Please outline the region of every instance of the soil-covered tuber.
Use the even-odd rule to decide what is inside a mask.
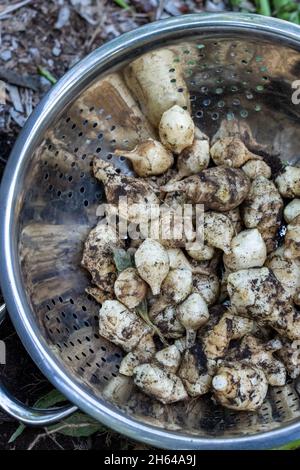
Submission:
[[[294,198],[300,196],[300,168],[292,166],[286,166],[279,176],[275,179],[275,183],[281,195],[286,198]]]
[[[161,187],[161,190],[166,192],[181,191],[185,192],[187,197],[194,203],[203,203],[206,209],[210,209],[222,212],[228,211],[240,205],[246,197],[249,191],[249,180],[245,173],[239,169],[224,167],[212,167],[204,170],[197,175],[188,177],[178,182],[174,182]]]
[[[115,150],[115,155],[121,155],[128,159],[132,164],[134,170],[139,177],[146,177],[160,175],[164,173],[173,165],[174,161],[172,153],[165,148],[160,142],[152,139],[149,139],[139,144],[132,150],[127,152],[123,150]]]
[[[213,394],[216,400],[225,407],[230,409],[242,411],[255,411],[261,406],[266,396],[268,388],[268,383],[264,372],[259,368],[252,365],[237,363],[233,363],[221,366],[218,370],[212,381]]]
[[[242,169],[251,180],[255,180],[258,176],[262,176],[268,179],[270,179],[272,174],[271,172],[271,168],[264,161],[258,160],[250,160],[242,166]]]
[[[292,340],[300,338],[300,314],[296,311],[291,302],[291,298],[274,274],[270,269],[263,267],[237,271],[237,272],[229,274],[227,287],[232,306],[239,314],[249,316],[259,322],[276,330],[279,334]]]
[[[134,268],[129,267],[121,272],[118,276],[114,285],[114,291],[117,298],[123,304],[130,309],[133,309],[139,305],[143,301],[146,296],[147,292],[147,284],[141,278],[138,274],[138,271]]]
[[[283,206],[283,201],[274,183],[262,176],[259,176],[252,182],[249,194],[247,196],[244,203],[244,207],[243,218],[246,228],[257,228],[260,232],[266,244],[268,252],[271,252],[276,246],[276,235],[281,223],[281,218]]]
[[[266,261],[267,252],[265,243],[260,233],[256,228],[242,231],[231,240],[230,251],[223,256],[224,263],[226,267],[233,271],[255,267],[262,267]]]
[[[99,313],[99,329],[100,335],[117,345],[123,348],[127,352],[133,351],[142,338],[142,337],[151,332],[151,328],[145,324],[141,318],[134,312],[129,310],[117,300],[108,300],[103,303]]]
[[[166,371],[159,367],[151,364],[143,364],[136,367],[134,371],[134,382],[143,392],[152,397],[155,398],[164,404],[168,404],[187,399],[187,393],[180,378],[174,374]]]
[[[243,142],[239,138],[235,137],[225,137],[219,140],[212,146],[210,150],[210,154],[215,164],[218,166],[222,165],[235,168],[239,168],[240,167],[250,160],[261,160],[261,157],[249,151]]]

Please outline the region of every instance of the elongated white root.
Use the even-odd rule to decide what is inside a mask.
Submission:
[[[124,74],[126,83],[140,104],[143,113],[156,128],[158,126],[163,113],[174,105],[184,107],[190,112],[190,106],[189,93],[183,75],[181,64],[176,61],[176,54],[168,48],[164,48],[143,55],[129,64],[126,68]]]

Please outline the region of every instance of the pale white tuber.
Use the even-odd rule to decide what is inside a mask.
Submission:
[[[127,352],[132,351],[138,344],[143,336],[151,332],[151,328],[145,324],[145,322],[135,313],[129,310],[117,300],[108,300],[103,303],[99,313],[99,329],[100,335],[117,345],[123,348]]]
[[[256,228],[242,231],[232,239],[231,244],[230,251],[223,256],[224,263],[226,267],[233,271],[255,267],[262,267],[266,261],[267,252],[265,243],[260,233]]]
[[[242,166],[242,169],[251,180],[255,179],[259,176],[263,176],[268,179],[270,179],[272,174],[271,169],[264,161],[260,160],[250,160]]]
[[[163,248],[161,244],[154,240],[150,239],[146,239],[137,250],[135,254],[135,263],[140,276],[150,285],[153,295],[158,295],[160,292],[162,282],[166,277],[169,271],[169,260],[167,251]]]
[[[198,292],[203,298],[209,307],[216,303],[218,298],[220,289],[220,285],[218,277],[214,274],[193,274],[193,292]]]
[[[195,137],[193,142],[191,146],[185,148],[179,155],[177,161],[177,166],[178,172],[174,179],[179,180],[187,176],[193,175],[198,173],[207,168],[209,163],[210,158],[209,149],[209,141],[207,136],[203,134],[200,130],[196,128],[195,131]]]
[[[288,224],[284,242],[284,256],[289,259],[294,259],[300,262],[300,215],[298,215]]]
[[[242,166],[245,163],[250,160],[261,160],[261,157],[249,151],[245,145],[239,138],[235,137],[224,137],[213,144],[210,150],[210,154],[214,162],[217,166],[224,165],[229,167],[238,168]]]
[[[177,55],[170,49],[165,48],[154,51],[145,54],[130,63],[126,68],[124,74],[127,85],[139,101],[143,113],[155,127],[158,127],[162,114],[175,104],[190,110],[189,92],[183,76],[182,65],[175,60]]]
[[[133,309],[139,305],[143,301],[146,296],[147,292],[147,285],[144,281],[138,274],[138,271],[134,268],[127,268],[120,273],[115,283],[114,288],[115,294],[118,300],[130,309]]]
[[[181,355],[179,351],[175,345],[171,345],[171,346],[165,348],[159,351],[155,354],[155,360],[159,366],[160,367],[167,371],[175,374],[177,371],[181,361]]]
[[[185,110],[177,105],[175,105],[163,113],[159,125],[159,134],[162,144],[168,149],[176,154],[180,154],[184,149],[192,145],[194,140],[195,130],[194,123],[188,111]]]
[[[300,167],[286,166],[279,176],[275,179],[275,183],[280,193],[284,197],[289,198],[300,197]]]
[[[204,244],[201,248],[189,249],[187,249],[187,253],[188,253],[190,257],[197,261],[207,261],[212,259],[215,253],[215,248],[210,246],[206,244]]]
[[[300,214],[300,199],[298,199],[296,198],[291,201],[285,206],[283,214],[284,214],[284,218],[287,223],[289,223],[296,217]]]
[[[278,280],[284,288],[288,294],[292,296],[296,295],[297,291],[300,287],[300,267],[297,262],[292,259],[289,259],[284,256],[284,247],[282,246],[274,252],[270,254],[265,264],[265,266],[272,270]]]
[[[174,161],[172,153],[165,148],[160,142],[152,139],[149,139],[139,144],[132,150],[127,152],[123,150],[114,150],[115,155],[120,155],[125,157],[131,161],[134,170],[139,177],[146,177],[163,174],[173,165]]]
[[[187,269],[177,269],[179,268],[170,270],[168,274],[164,280],[161,286],[161,293],[165,300],[169,303],[173,303],[177,304],[181,302],[191,293],[192,289],[192,272]]]
[[[136,367],[134,371],[134,382],[136,386],[140,388],[143,392],[165,404],[173,403],[178,401],[187,399],[187,393],[180,378],[175,375],[175,374],[165,371],[159,367],[151,364],[143,364]]]
[[[81,264],[86,269],[90,272],[93,282],[105,295],[113,293],[114,282],[117,275],[113,257],[113,250],[118,246],[122,245],[122,243],[118,238],[117,234],[114,228],[103,221],[91,230],[85,242]]]
[[[246,228],[257,228],[260,232],[266,244],[268,252],[271,252],[276,247],[276,235],[281,223],[281,215],[283,207],[283,201],[274,183],[262,176],[258,176],[252,183],[249,193],[245,200],[243,210],[243,218]]]
[[[188,348],[192,346],[195,342],[196,337],[196,333],[199,328],[206,323],[209,317],[209,313],[207,305],[205,301],[202,296],[198,293],[192,293],[186,300],[177,307],[177,315],[179,320],[185,328],[187,333],[186,339]]]
[[[204,217],[204,238],[206,243],[211,246],[221,249],[225,253],[230,253],[231,242],[234,235],[234,228],[232,223],[230,219],[224,214],[210,211],[211,212],[205,212]]]

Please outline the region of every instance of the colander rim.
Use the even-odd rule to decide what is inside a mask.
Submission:
[[[254,449],[275,448],[300,438],[300,421],[285,425],[277,429],[249,436],[220,438],[212,437],[202,437],[180,434],[142,423],[118,410],[102,400],[92,397],[70,373],[62,369],[54,353],[41,335],[35,322],[23,288],[18,258],[18,238],[14,229],[16,225],[18,201],[23,188],[21,182],[26,170],[26,164],[47,129],[62,112],[70,101],[101,72],[111,67],[129,52],[173,36],[177,38],[180,33],[195,33],[201,28],[203,32],[218,28],[227,31],[240,33],[246,30],[253,31],[269,37],[285,40],[300,50],[300,27],[284,21],[252,14],[222,13],[218,14],[196,14],[170,18],[152,23],[127,33],[105,44],[88,55],[65,74],[41,101],[32,114],[21,132],[13,149],[3,175],[0,194],[0,284],[12,320],[18,334],[29,354],[43,373],[56,388],[81,409],[109,427],[132,438],[154,446],[169,449],[191,450],[202,449]]]

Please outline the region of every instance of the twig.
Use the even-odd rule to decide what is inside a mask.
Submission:
[[[1,12],[0,13],[0,20],[4,18],[3,17],[24,6],[33,1],[31,0],[24,0],[16,4],[9,6],[4,10]]]
[[[63,430],[72,428],[73,429],[78,429],[86,427],[90,425],[90,423],[82,423],[78,424],[63,424],[51,430],[50,431],[45,428],[45,432],[37,435],[28,447],[27,450],[32,450],[40,440],[46,437],[50,437],[50,435],[54,434]]]

